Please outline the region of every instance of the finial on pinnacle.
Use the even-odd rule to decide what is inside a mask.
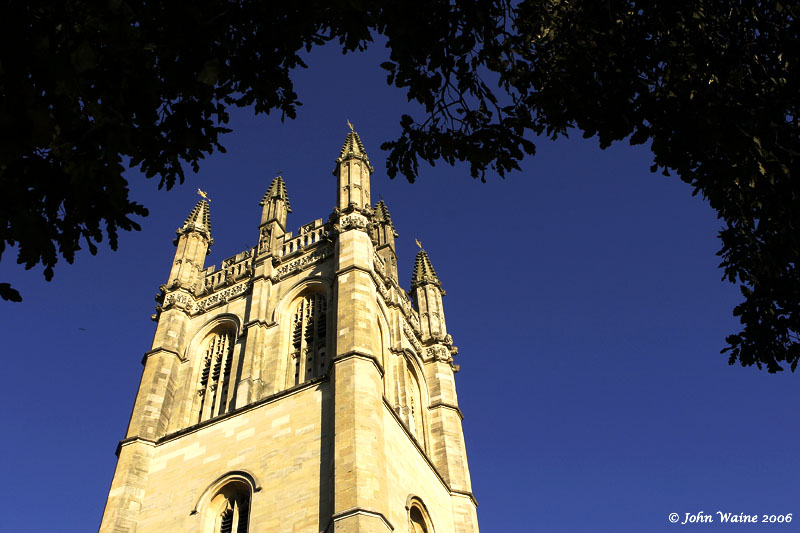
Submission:
[[[416,245],[418,246],[421,251],[423,248],[421,242],[417,239],[415,238]]]
[[[199,195],[205,200],[206,200],[209,202],[211,202],[211,200],[207,193],[199,188],[198,187],[197,194]]]
[[[351,132],[354,132],[354,127],[352,123],[348,120],[347,119],[347,124]]]

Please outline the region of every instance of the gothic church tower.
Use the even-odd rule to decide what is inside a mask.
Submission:
[[[476,505],[472,492],[454,378],[456,349],[446,328],[442,299],[445,292],[424,249],[417,254],[409,293],[399,286],[394,225],[385,202],[370,203],[370,174],[373,170],[358,134],[351,130],[336,161],[337,205],[326,223],[321,218],[301,226],[296,235],[287,231],[287,216],[291,211],[286,185],[280,176],[274,179],[263,198],[258,245],[221,262],[219,269],[203,265],[212,240],[210,205],[205,199],[198,202],[178,231],[177,248],[167,283],[161,286],[153,347],[145,353],[143,373],[126,436],[117,447],[118,460],[100,529],[104,532],[214,532],[457,533],[478,532]]]

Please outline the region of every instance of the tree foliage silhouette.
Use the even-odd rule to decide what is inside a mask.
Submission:
[[[673,0],[669,2],[524,0],[431,1],[412,4],[393,1],[334,0],[307,4],[216,0],[157,2],[128,0],[7,3],[0,24],[0,179],[1,255],[7,245],[18,246],[18,261],[29,268],[41,263],[48,281],[59,256],[71,262],[82,245],[94,253],[104,236],[115,250],[118,232],[139,229],[135,218],[148,215],[145,207],[129,200],[124,161],[168,188],[184,180],[184,163],[196,171],[201,159],[219,149],[230,106],[252,106],[257,113],[280,112],[283,118],[294,118],[299,102],[290,75],[304,65],[300,53],[334,40],[347,52],[368,47],[376,34],[385,37],[390,55],[385,68],[388,84],[407,89],[409,99],[420,103],[426,112],[418,120],[403,114],[399,138],[386,142],[388,174],[415,180],[420,161],[467,161],[475,178],[515,171],[523,157],[534,154],[536,135],[555,138],[573,131],[598,139],[602,148],[618,141],[649,145],[655,158],[651,170],[676,175],[705,197],[724,223],[719,254],[725,278],[741,287],[744,299],[734,310],[743,328],[727,338],[729,361],[777,371],[798,365],[800,320],[800,187],[794,182],[800,149],[797,4],[759,1]],[[20,295],[5,282],[0,289],[4,299],[18,300]]]

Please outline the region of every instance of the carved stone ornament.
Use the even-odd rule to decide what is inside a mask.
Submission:
[[[416,332],[420,332],[420,324],[419,320],[416,315],[412,312],[409,317],[409,321],[410,321],[412,326]]]
[[[384,262],[380,256],[376,253],[374,253],[373,262],[375,270],[381,277],[385,277],[386,273],[386,268]]]
[[[212,295],[202,299],[196,302],[196,312],[203,312],[215,306],[229,301],[248,292],[251,285],[250,280],[217,292]]]
[[[269,250],[270,245],[270,241],[271,235],[269,229],[265,227],[260,230],[259,241],[258,248],[259,252],[264,252]]]
[[[368,219],[359,213],[354,212],[340,217],[339,224],[344,232],[351,229],[356,229],[366,231],[368,226]]]
[[[276,270],[275,275],[278,279],[286,277],[305,268],[305,267],[317,262],[321,261],[333,254],[330,246],[324,246],[315,250],[281,266]]]
[[[440,362],[444,362],[448,363],[454,361],[450,355],[449,351],[446,347],[439,345],[435,345],[427,348],[427,352],[428,358],[430,358]]]
[[[416,335],[405,321],[402,321],[402,327],[404,332],[409,341],[417,352],[417,353],[422,354],[423,350],[422,346]]]
[[[384,284],[379,281],[376,284],[376,286],[378,291],[382,297],[386,302],[390,301],[390,294],[386,287],[385,288]]]
[[[164,302],[163,309],[166,310],[173,308],[179,309],[188,313],[192,313],[195,308],[195,302],[193,297],[186,293],[182,292],[174,292],[164,297]]]

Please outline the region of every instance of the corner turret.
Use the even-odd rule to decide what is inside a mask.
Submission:
[[[262,208],[261,222],[259,228],[259,241],[258,250],[259,254],[275,249],[277,239],[285,234],[288,213],[292,212],[284,179],[279,174],[271,183],[267,191],[259,204]]]
[[[374,207],[373,223],[371,227],[372,238],[377,252],[386,265],[390,277],[396,281],[398,280],[395,241],[398,235],[395,229],[387,207],[382,198]]]
[[[367,155],[359,136],[350,126],[351,130],[348,134],[339,156],[336,160],[336,165],[333,173],[337,178],[337,185],[338,195],[337,208],[343,214],[353,211],[369,210],[371,205],[370,196],[370,175],[374,170],[370,163]]]
[[[198,202],[189,214],[182,227],[176,231],[178,236],[175,240],[176,248],[175,257],[169,277],[167,287],[171,290],[184,288],[193,293],[196,285],[204,268],[204,262],[213,242],[211,235],[210,208],[208,200],[204,199]]]
[[[441,287],[441,283],[425,250],[421,248],[417,255],[411,281],[411,289],[412,295],[417,305],[420,317],[421,333],[421,342],[427,343],[444,341],[447,335],[442,299],[445,292]]]
[[[261,226],[273,221],[278,223],[285,232],[286,226],[287,214],[292,212],[286,188],[283,178],[279,174],[273,181],[259,204],[262,208]]]

